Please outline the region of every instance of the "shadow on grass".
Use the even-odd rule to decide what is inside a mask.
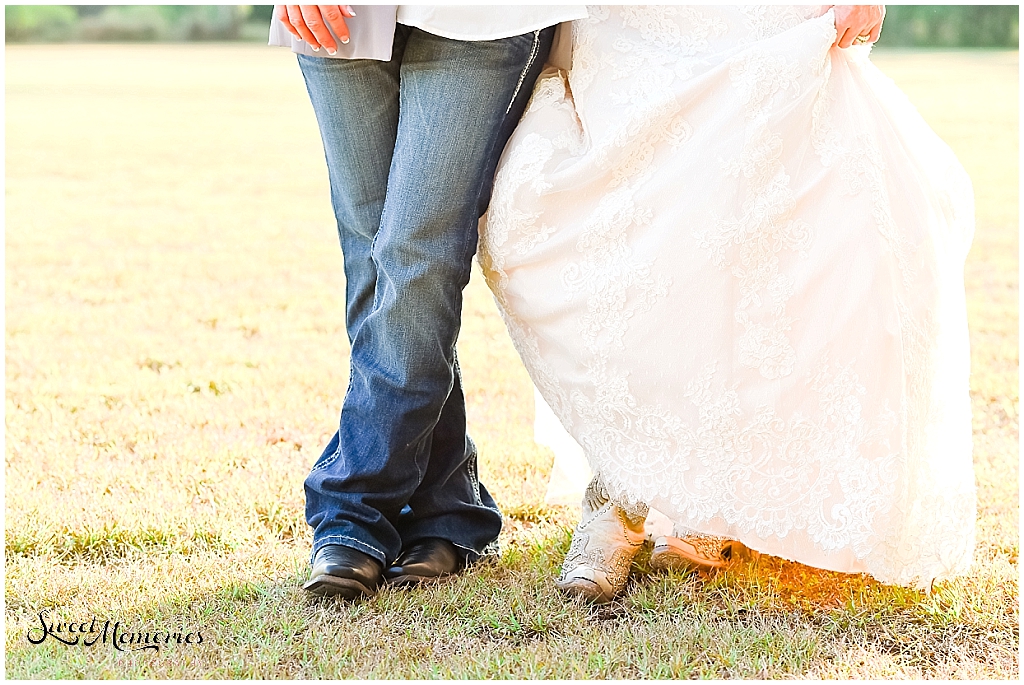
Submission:
[[[539,524],[508,546],[500,561],[479,564],[455,578],[413,589],[385,589],[363,602],[311,598],[299,588],[307,573],[304,546],[291,544],[293,567],[262,583],[239,577],[212,593],[179,596],[143,609],[136,624],[202,629],[203,644],[174,646],[154,654],[73,648],[58,644],[29,645],[22,637],[8,638],[8,673],[13,677],[426,678],[697,678],[789,677],[818,671],[852,651],[865,650],[898,671],[926,676],[944,674],[953,660],[1016,650],[1016,620],[1004,623],[968,610],[963,583],[947,583],[932,594],[882,585],[866,577],[827,572],[765,556],[710,576],[647,573],[645,552],[638,559],[626,594],[608,606],[596,607],[560,596],[552,582],[570,541],[569,527]]]

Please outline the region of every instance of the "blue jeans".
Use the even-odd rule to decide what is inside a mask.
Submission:
[[[337,431],[305,480],[307,522],[314,530],[313,556],[323,545],[338,544],[360,550],[388,566],[408,544],[427,537],[447,538],[471,561],[495,550],[502,514],[477,476],[477,451],[466,431],[465,401],[455,347],[461,321],[462,298],[477,245],[477,220],[487,206],[496,163],[528,100],[551,43],[553,28],[494,41],[456,41],[398,24],[391,62],[298,57],[324,144],[346,275],[347,331],[351,345],[350,378]]]

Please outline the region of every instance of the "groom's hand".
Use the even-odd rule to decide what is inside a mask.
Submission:
[[[344,17],[354,17],[355,13],[350,6],[326,5],[283,5],[281,10],[276,13],[279,19],[293,36],[310,44],[316,52],[322,47],[332,56],[337,53],[337,44],[328,29],[328,25],[345,45],[349,42],[349,31]]]
[[[871,43],[878,41],[885,13],[885,5],[853,5],[851,6],[833,6],[834,12],[837,37],[833,45],[842,48],[849,48],[859,36],[867,39],[861,41]]]

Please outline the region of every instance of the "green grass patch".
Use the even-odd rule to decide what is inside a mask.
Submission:
[[[1017,52],[877,52],[872,59],[899,84],[965,164],[976,186],[978,229],[966,270],[972,361],[975,462],[979,502],[977,555],[971,573],[922,593],[761,555],[715,576],[652,574],[643,552],[624,597],[602,608],[566,600],[553,586],[579,511],[542,503],[553,455],[532,441],[533,390],[478,272],[467,289],[459,349],[471,433],[480,449],[481,478],[506,514],[500,558],[439,584],[407,590],[386,589],[367,602],[311,601],[299,588],[308,573],[309,527],[304,524],[302,482],[336,424],[347,377],[342,270],[320,139],[294,57],[286,51],[239,45],[25,45],[6,47],[6,434],[5,651],[9,678],[591,678],[1016,679],[1018,669],[1018,83]],[[110,619],[130,628],[202,629],[204,642],[143,653],[28,643],[27,635],[44,609],[62,620]]]

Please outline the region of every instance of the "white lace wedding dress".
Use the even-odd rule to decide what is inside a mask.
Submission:
[[[833,49],[834,15],[812,7],[630,7],[590,9],[590,18],[573,23],[571,71],[546,70],[500,165],[488,216],[482,224],[480,261],[518,351],[543,397],[579,444],[615,499],[627,505],[643,501],[686,528],[739,540],[751,548],[826,569],[868,573],[884,582],[922,586],[966,571],[974,549],[975,501],[968,388],[969,357],[962,269],[974,230],[971,182],[949,148],[931,131],[902,93],[869,62],[869,48]]]

